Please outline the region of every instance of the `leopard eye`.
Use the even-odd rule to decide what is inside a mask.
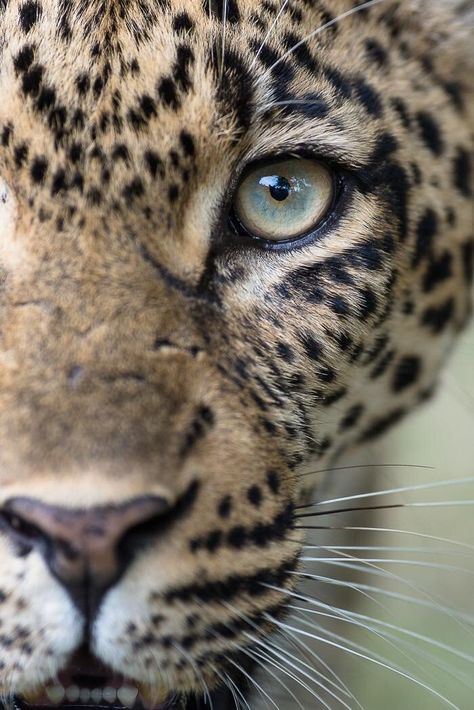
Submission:
[[[315,230],[324,219],[332,203],[334,194],[334,177],[330,170],[324,165],[314,160],[302,158],[288,158],[265,163],[252,168],[245,175],[236,192],[233,205],[233,214],[239,225],[247,235],[275,242],[291,240],[305,235]]]

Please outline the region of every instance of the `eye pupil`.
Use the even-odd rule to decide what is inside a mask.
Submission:
[[[272,177],[272,181],[268,185],[270,194],[272,198],[279,202],[281,202],[287,199],[291,192],[291,186],[288,180],[281,176]]]

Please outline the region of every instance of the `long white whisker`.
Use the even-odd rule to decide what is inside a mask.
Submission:
[[[303,661],[302,659],[297,659],[287,650],[277,646],[274,643],[274,649],[288,656],[310,670],[325,682],[331,684],[337,691],[342,689],[335,683],[325,676],[319,671]],[[256,623],[241,611],[237,609],[227,602],[221,602],[225,607],[235,613],[247,623],[252,628],[259,632],[259,628]],[[327,692],[331,692],[325,686],[314,678],[305,674],[313,683],[322,688]],[[248,632],[245,635],[253,641],[255,642],[259,641],[263,642],[252,634],[250,636]],[[303,673],[300,667],[297,672]],[[299,682],[299,678],[295,680]]]
[[[337,648],[351,655],[357,656],[378,666],[386,669],[406,679],[425,690],[439,699],[455,710],[462,710],[448,699],[448,698],[410,674],[398,668],[386,664],[366,654],[330,640],[321,636],[309,633],[300,628],[291,626],[271,617],[270,617],[275,624],[284,628],[289,628],[296,633],[313,639]]]
[[[221,58],[219,70],[219,83],[222,79],[224,70],[225,58],[226,34],[227,30],[228,0],[224,0],[223,4],[222,17],[222,35]]]
[[[362,624],[362,628],[372,631],[377,631],[376,627],[380,626],[384,629],[389,629],[423,642],[438,649],[443,650],[469,663],[474,663],[474,657],[457,650],[432,638],[404,628],[388,623],[367,615],[359,614],[355,612],[326,604],[320,601],[312,600],[311,604],[330,611],[322,611],[300,607],[290,604],[289,608],[295,611],[300,611],[308,614],[331,618],[357,625]],[[472,678],[468,679],[464,674],[456,673],[451,666],[445,664],[432,654],[428,654],[412,644],[405,642],[396,635],[380,629],[379,633],[399,643],[406,643],[418,654],[428,658],[430,662],[441,666],[444,670],[471,687],[473,683]],[[377,625],[374,627],[366,625],[363,621]]]
[[[304,508],[314,506],[321,506],[350,501],[394,494],[426,490],[431,490],[448,487],[474,483],[474,477],[468,477],[450,480],[444,480],[440,482],[436,482],[391,488],[392,489],[384,489],[367,493],[358,494],[318,501],[299,507]]]
[[[347,710],[351,710],[350,706],[333,691],[322,683],[316,680],[310,675],[291,660],[292,656],[281,648],[277,650],[260,639],[246,632],[247,637],[252,641],[259,646],[261,646],[269,652],[294,669],[299,673],[310,680],[330,695],[336,700],[344,706]],[[307,667],[312,671],[315,670],[299,659],[297,659],[299,663]],[[321,698],[317,696],[322,702]],[[328,707],[326,703],[323,704]]]
[[[257,85],[262,82],[267,75],[277,66],[301,46],[311,39],[347,17],[353,15],[362,10],[385,1],[386,0],[368,0],[368,1],[357,7],[351,9],[330,20],[307,35],[286,52],[268,68],[256,83]]]
[[[435,668],[440,669],[469,688],[472,688],[472,676],[467,677],[465,673],[459,673],[437,656],[420,648],[413,643],[383,629],[378,628],[358,620],[351,618],[351,613],[346,610],[340,610],[325,604],[320,605],[325,608],[333,609],[335,613],[322,612],[300,609],[305,616],[315,614],[351,624],[354,623],[362,629],[377,636],[390,645],[395,651],[402,653],[412,664],[418,665],[418,661],[402,651],[401,647],[405,647],[411,653],[427,661],[434,667],[429,675],[433,675]],[[369,652],[363,645],[351,643],[346,637],[330,632],[318,625],[319,631],[360,651]],[[313,622],[297,617],[300,622],[314,630]],[[392,663],[382,656],[372,653],[373,657],[385,663]],[[405,670],[393,665],[400,670]]]
[[[281,16],[285,9],[288,4],[289,0],[283,0],[282,4],[278,13],[275,19],[271,25],[260,46],[250,66],[250,71],[254,67],[257,60],[263,49],[267,43]]]
[[[424,568],[457,572],[470,575],[474,575],[474,570],[451,565],[419,560],[414,560],[394,558],[372,558],[354,557],[354,562],[367,563],[391,564],[413,566]],[[345,563],[339,558],[335,557],[302,557],[300,561],[307,562],[321,562],[325,564],[332,564],[344,566]]]

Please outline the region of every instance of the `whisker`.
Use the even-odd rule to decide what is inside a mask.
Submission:
[[[242,666],[226,655],[226,662],[230,663],[252,683],[263,696],[267,698],[270,702],[276,709],[276,710],[280,710],[279,706],[275,702],[254,678],[242,668]]]
[[[320,605],[335,612],[335,613],[322,612],[306,609],[300,609],[305,615],[314,614],[336,620],[352,624],[353,623],[371,634],[374,634],[390,645],[393,649],[400,653],[412,663],[416,662],[414,658],[401,651],[400,645],[407,647],[409,651],[417,656],[426,660],[432,665],[442,670],[452,677],[461,682],[468,687],[472,688],[472,678],[462,673],[458,673],[449,665],[444,662],[432,653],[425,651],[414,644],[386,631],[382,631],[367,624],[352,618],[351,612],[333,607],[329,605],[321,603]],[[344,637],[317,626],[319,630],[362,651],[369,652],[367,648],[359,644],[352,643]],[[310,621],[297,617],[300,622],[313,629],[315,625]],[[380,660],[389,663],[388,660],[379,654],[372,654]],[[434,675],[432,670],[429,675]]]
[[[266,70],[256,83],[257,85],[262,82],[267,75],[277,66],[300,47],[311,39],[342,20],[363,10],[385,1],[386,0],[368,0],[368,1],[337,16],[316,29],[307,35],[301,40],[294,45],[287,51]]]
[[[252,70],[259,56],[267,43],[279,20],[286,7],[288,4],[289,0],[283,0],[279,11],[275,19],[271,25],[260,46],[250,66],[250,70]]]
[[[295,514],[295,518],[300,519],[345,513],[351,512],[368,511],[418,508],[428,508],[455,507],[474,506],[474,500],[469,499],[467,500],[431,501],[417,502],[399,503],[370,506],[357,506],[345,508],[317,511],[306,513]]]
[[[334,607],[323,602],[315,600],[311,600],[311,604],[343,613],[348,616],[374,623],[385,628],[390,629],[424,642],[432,646],[449,653],[469,663],[474,663],[474,655],[467,654],[455,648],[433,638],[419,633],[378,619],[373,617],[338,607]],[[291,604],[287,606],[292,609],[303,611],[309,614],[315,614],[319,615],[324,613],[317,610],[297,607]]]
[[[329,529],[343,531],[368,532],[379,532],[391,534],[399,534],[411,536],[426,540],[440,542],[470,550],[474,550],[474,545],[449,538],[442,537],[405,529],[391,528],[360,526],[340,526]]]
[[[375,491],[367,493],[358,494],[319,501],[296,507],[302,509],[316,506],[331,505],[337,503],[359,499],[365,499],[373,497],[425,490],[431,490],[441,488],[474,483],[474,477],[466,477],[457,479],[406,486],[389,489]]]
[[[355,582],[349,582],[319,575],[313,575],[302,572],[294,572],[295,575],[304,578],[312,579],[326,584],[349,588],[361,592],[365,592],[372,593],[415,605],[428,608],[442,613],[453,619],[458,623],[463,622],[472,625],[474,624],[474,616],[445,607],[443,607],[426,599],[421,599],[397,592],[395,592],[371,585]],[[389,573],[383,574],[374,570],[366,570],[364,571],[383,576],[390,576]],[[262,583],[270,588],[278,590],[275,586]]]
[[[291,660],[292,656],[288,652],[281,649],[276,650],[260,639],[255,637],[250,634],[246,634],[253,642],[260,646],[262,646],[269,652],[296,670],[305,677],[309,678],[311,681],[320,687],[346,708],[347,710],[351,710],[350,706],[329,688],[328,688],[323,684],[317,681],[306,672],[300,668]],[[326,706],[330,709],[329,707],[313,689],[306,688]],[[295,660],[313,670],[308,664],[303,663],[300,658]],[[284,657],[289,655],[291,658]]]
[[[367,654],[331,640],[318,635],[309,633],[302,629],[283,623],[269,615],[269,617],[275,624],[284,628],[289,628],[297,633],[337,648],[348,654],[356,656],[368,661],[376,665],[392,672],[406,679],[425,690],[436,697],[455,710],[462,710],[454,704],[446,697],[436,690],[407,672],[392,665],[384,663],[373,657]]]
[[[368,563],[395,564],[440,570],[449,571],[471,575],[474,575],[474,569],[469,569],[461,567],[445,564],[426,561],[395,558],[371,558],[353,557],[354,562]],[[302,557],[300,561],[309,562],[321,562],[325,564],[334,564],[343,566],[347,563],[336,557]]]
[[[330,467],[301,472],[296,474],[298,478],[309,476],[313,476],[321,474],[359,470],[378,468],[387,469],[415,469],[435,471],[436,467],[416,464],[394,463],[378,463],[376,464],[360,464]]]
[[[301,659],[297,659],[287,650],[275,645],[273,647],[265,646],[274,654],[274,649],[289,656],[292,659],[296,661],[327,682],[338,690],[340,690],[336,683],[335,683],[325,676],[312,666],[306,663]],[[259,628],[257,624],[244,613],[227,602],[222,602],[222,605],[236,614],[250,626],[259,632]],[[308,674],[303,674],[319,687],[323,688],[326,692],[330,692],[324,685]],[[245,632],[244,633],[253,643],[264,643],[260,638]],[[302,668],[297,668],[298,672],[303,673]],[[295,678],[298,683],[301,679]],[[312,693],[311,689],[308,690]]]
[[[225,58],[226,35],[227,29],[228,2],[229,0],[224,0],[223,4],[222,13],[222,30],[221,53],[221,59],[219,69],[219,83],[221,82],[224,70]]]
[[[279,664],[266,653],[259,653],[254,650],[247,649],[246,653],[255,660],[259,659],[260,663],[265,660],[266,666],[261,665],[266,669],[264,670],[279,683],[293,699],[302,710],[306,710],[296,696],[291,690],[288,685],[281,680],[268,666],[269,664],[281,672],[282,672],[300,685],[311,694],[314,695],[312,689],[303,682],[295,675],[290,672],[286,668]],[[317,699],[322,700],[316,694]]]

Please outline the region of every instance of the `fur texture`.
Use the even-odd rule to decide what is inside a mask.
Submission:
[[[225,15],[221,2],[110,0],[0,0],[0,317],[0,505],[24,495],[58,506],[82,508],[121,503],[137,496],[160,495],[172,506],[192,487],[196,495],[185,514],[142,549],[90,619],[77,609],[36,548],[18,549],[5,522],[0,535],[0,690],[19,693],[50,680],[84,639],[86,627],[97,657],[134,679],[180,691],[216,684],[238,645],[247,643],[241,613],[252,620],[254,634],[271,632],[264,613],[280,614],[287,596],[271,587],[292,588],[301,541],[292,511],[304,493],[299,467],[312,461],[323,468],[344,450],[377,437],[433,392],[440,369],[469,315],[473,248],[472,139],[474,102],[467,22],[442,3],[384,1],[332,22],[358,4],[347,1],[291,0],[280,15],[277,1],[230,0]],[[226,220],[233,189],[245,165],[266,156],[303,153],[317,156],[344,176],[346,186],[323,233],[304,247],[275,251],[237,244]]]

